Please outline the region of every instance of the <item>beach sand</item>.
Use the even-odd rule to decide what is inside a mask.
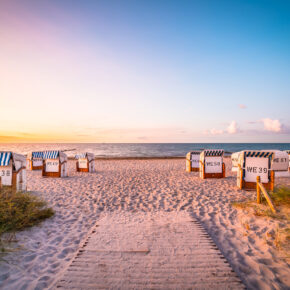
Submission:
[[[236,187],[236,176],[231,171],[230,159],[226,157],[225,161],[227,170],[225,179],[213,179],[201,180],[197,173],[185,173],[185,160],[175,159],[161,160],[96,160],[96,173],[75,173],[75,162],[69,160],[69,177],[60,179],[54,178],[42,178],[40,171],[28,172],[28,190],[44,198],[56,213],[54,217],[33,228],[17,233],[18,245],[20,249],[0,256],[0,289],[41,289],[49,287],[59,279],[64,268],[68,265],[78,249],[80,243],[102,215],[112,213],[124,214],[146,212],[146,213],[187,211],[193,218],[199,220],[239,276],[249,289],[286,289],[290,287],[290,273],[289,266],[283,259],[280,252],[266,239],[279,225],[279,221],[273,221],[266,218],[248,215],[242,211],[232,207],[231,202],[250,198],[255,199],[255,192],[248,192],[240,190]],[[289,185],[289,178],[277,178],[277,183]]]

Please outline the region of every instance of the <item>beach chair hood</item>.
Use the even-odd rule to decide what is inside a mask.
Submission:
[[[83,159],[87,158],[89,162],[95,159],[93,158],[95,157],[93,153],[89,153],[87,152],[85,153],[81,153],[76,155],[75,158],[78,159]]]
[[[58,159],[58,157],[61,163],[62,163],[68,159],[66,154],[64,152],[58,151],[44,151],[43,154],[43,159]]]
[[[203,161],[204,161],[205,157],[219,157],[217,156],[223,157],[224,151],[223,149],[206,149],[202,151],[200,155],[200,160]]]
[[[59,158],[61,163],[62,163],[68,160],[68,159],[67,155],[63,152],[59,152]]]
[[[250,150],[248,151],[241,151],[239,155],[239,159],[238,163],[242,168],[244,167],[244,163],[245,157],[269,158],[270,158],[270,169],[274,171],[288,171],[289,157],[287,153],[279,150],[259,150],[253,151],[255,150]]]
[[[12,152],[0,152],[0,166],[8,166],[10,162],[10,161],[12,158]]]
[[[26,169],[26,157],[23,155],[14,153],[12,154],[13,162],[14,166],[16,171],[17,171],[21,168],[25,167]]]

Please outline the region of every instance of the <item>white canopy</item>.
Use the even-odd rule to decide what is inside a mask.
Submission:
[[[75,156],[76,159],[87,158],[89,162],[93,160],[94,160],[95,157],[93,153],[89,153],[87,152],[85,153],[80,153]]]
[[[59,158],[61,163],[63,163],[63,162],[68,160],[68,159],[67,155],[63,152],[60,151],[59,154]]]
[[[12,153],[13,157],[13,161],[16,171],[17,171],[22,167],[26,167],[26,158],[25,156],[20,154]]]

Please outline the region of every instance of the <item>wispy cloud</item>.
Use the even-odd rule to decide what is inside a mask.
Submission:
[[[220,135],[224,133],[224,131],[222,130],[220,130],[213,128],[212,129],[204,131],[203,133],[206,135]]]

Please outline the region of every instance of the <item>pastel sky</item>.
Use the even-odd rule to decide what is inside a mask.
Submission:
[[[171,1],[159,0],[118,1],[28,0],[0,0],[0,142],[222,142],[290,142],[290,1],[268,0]]]

